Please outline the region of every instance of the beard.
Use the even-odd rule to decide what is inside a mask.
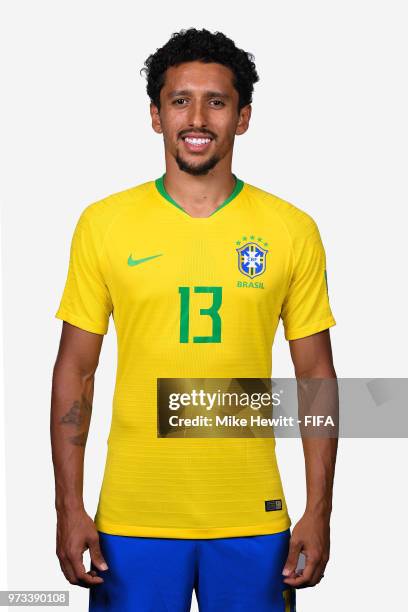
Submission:
[[[177,163],[180,170],[192,175],[196,176],[205,175],[218,164],[221,158],[215,154],[204,162],[197,164],[192,164],[183,159],[177,150],[177,153],[175,159]]]

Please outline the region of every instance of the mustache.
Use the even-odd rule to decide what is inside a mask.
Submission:
[[[211,133],[213,132],[198,130],[200,129],[190,129],[190,130],[182,132],[179,134],[179,138],[183,138],[192,132],[195,133],[200,134],[204,137],[208,137],[214,139],[216,138],[215,134]]]

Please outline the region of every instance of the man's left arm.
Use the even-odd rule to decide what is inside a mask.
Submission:
[[[296,588],[303,588],[316,585],[321,580],[329,558],[330,546],[330,519],[332,507],[332,494],[338,441],[338,437],[310,437],[302,434],[302,439],[305,461],[307,500],[304,514],[294,527],[292,532],[288,557],[283,570],[285,583]],[[290,351],[297,379],[337,379],[333,363],[329,329],[315,334],[290,341]],[[306,565],[300,575],[295,572],[300,552],[306,556]]]

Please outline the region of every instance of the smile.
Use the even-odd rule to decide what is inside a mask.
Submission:
[[[199,138],[201,137],[195,137],[187,136],[182,139],[186,148],[190,151],[203,151],[208,147],[212,140],[211,138],[207,137]]]
[[[185,141],[191,144],[198,145],[209,143],[212,140],[209,138],[193,138],[187,137],[186,136]]]

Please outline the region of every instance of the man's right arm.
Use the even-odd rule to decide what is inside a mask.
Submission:
[[[82,558],[83,552],[89,547],[92,563],[100,570],[106,570],[107,566],[100,551],[99,536],[95,524],[85,510],[83,502],[83,479],[85,447],[91,419],[94,385],[94,379],[104,335],[86,331],[64,321],[58,353],[53,372],[51,402],[50,431],[55,480],[55,505],[57,513],[57,535],[56,552],[65,576],[70,583],[87,587],[104,581],[94,570],[86,573]]]

